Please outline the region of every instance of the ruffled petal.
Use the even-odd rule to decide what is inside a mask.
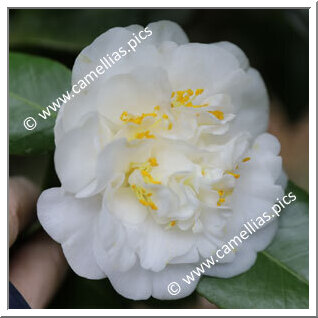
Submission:
[[[107,142],[111,134],[108,127],[104,124],[101,121],[96,114],[94,114],[87,118],[83,125],[68,132],[59,143],[56,148],[55,155],[55,165],[56,171],[62,184],[63,189],[75,193],[80,191],[92,181],[95,175],[95,171],[97,156],[99,152]]]
[[[172,54],[167,66],[170,80],[173,85],[174,90],[205,88],[205,96],[216,93],[217,84],[225,78],[229,76],[236,70],[240,68],[237,58],[231,53],[216,45],[210,45],[190,43],[191,44],[180,45]]]
[[[152,273],[140,267],[137,263],[133,268],[125,272],[114,271],[112,272],[108,272],[108,277],[111,283],[117,292],[123,296],[130,299],[137,300],[143,300],[147,299],[151,296],[152,292]]]
[[[176,23],[171,21],[166,20],[162,20],[157,22],[151,23],[146,27],[152,31],[152,35],[147,40],[153,44],[161,44],[162,42],[169,41],[174,42],[180,45],[183,44],[188,43],[188,38],[187,36],[180,26]]]
[[[147,221],[143,226],[130,226],[128,229],[128,240],[136,251],[140,259],[141,266],[145,269],[157,272],[163,270],[168,262],[174,258],[186,254],[194,244],[194,237],[189,232],[181,231],[173,228],[171,229],[166,229],[155,222],[150,216]]]
[[[60,188],[53,188],[42,192],[37,204],[37,212],[40,223],[49,235],[56,241],[62,244],[63,251],[66,258],[71,267],[78,275],[92,279],[100,279],[106,276],[97,263],[93,251],[93,243],[95,232],[96,220],[99,214],[101,202],[98,197],[82,200],[76,199],[71,195],[66,193]]]
[[[141,67],[128,74],[114,76],[105,83],[105,87],[100,92],[98,98],[98,108],[101,114],[118,124],[123,124],[120,118],[123,112],[126,111],[135,115],[140,115],[143,113],[150,113],[154,112],[154,107],[159,106],[164,107],[168,105],[170,106],[170,99],[171,89],[167,75],[163,68],[145,67]],[[148,81],[150,77],[152,81]]]
[[[153,274],[153,289],[152,296],[155,298],[165,300],[170,300],[183,298],[189,296],[195,289],[200,279],[198,279],[190,284],[188,284],[182,280],[190,271],[194,269],[194,264],[182,264],[184,265],[178,264],[180,265],[169,265],[162,271]],[[169,293],[168,288],[169,284],[174,282],[178,283],[180,287],[180,291],[177,295],[173,295]],[[172,291],[176,290],[176,286],[172,288]]]
[[[236,45],[230,42],[224,41],[220,42],[213,44],[221,47],[227,51],[231,53],[236,57],[239,62],[242,69],[247,70],[248,66],[249,68],[249,63],[248,59],[243,51]]]

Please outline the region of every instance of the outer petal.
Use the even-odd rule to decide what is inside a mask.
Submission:
[[[168,265],[162,272],[154,273],[153,278],[153,289],[152,296],[155,298],[165,300],[170,300],[183,298],[189,295],[194,291],[199,280],[195,281],[190,284],[185,283],[182,279],[192,270],[194,269],[194,264],[179,264],[177,265]],[[168,291],[168,285],[173,282],[177,282],[180,286],[180,292],[176,295],[171,295]]]
[[[118,219],[116,219],[105,207],[99,217],[96,229],[94,245],[95,257],[100,267],[107,274],[114,271],[123,273],[131,269],[134,265],[136,261],[136,253],[131,247],[131,242],[127,238],[125,227]]]
[[[72,74],[72,84],[75,84],[87,74],[88,74],[97,67],[97,65],[102,63],[98,60],[107,54],[116,51],[126,43],[132,38],[132,32],[123,28],[116,27],[109,30],[98,37],[88,46],[83,49],[76,59],[73,67]],[[106,76],[107,75],[113,72],[114,68],[110,72],[106,72]]]
[[[123,296],[130,299],[137,300],[142,300],[147,299],[151,296],[152,292],[152,274],[151,272],[141,268],[139,264],[137,264],[132,268],[125,272],[114,271],[112,272],[107,272],[108,277],[111,283],[117,292]]]
[[[110,129],[94,114],[85,121],[83,125],[68,132],[57,145],[55,153],[55,167],[63,188],[68,191],[75,193],[79,191],[93,180],[95,173],[95,168],[98,154],[105,144],[110,136]]]
[[[133,268],[126,272],[115,272],[107,273],[112,284],[116,291],[125,297],[136,300],[148,299],[151,296],[158,299],[167,300],[174,300],[186,297],[192,293],[196,287],[198,281],[193,282],[189,285],[182,281],[182,278],[193,269],[193,265],[169,265],[162,271],[155,273],[141,268],[139,264],[136,264]],[[179,295],[171,295],[168,291],[168,285],[173,282],[177,282],[181,288]]]
[[[124,28],[112,28],[95,39],[92,44],[83,49],[76,59],[72,73],[72,84],[76,84],[81,80],[85,79],[86,74],[91,74],[95,81],[89,80],[90,84],[87,90],[96,85],[97,82],[101,82],[115,75],[126,73],[139,66],[161,66],[161,59],[157,48],[153,45],[151,45],[151,36],[144,40],[135,47],[135,51],[133,51],[129,45],[129,41],[136,41],[131,30]],[[96,66],[102,66],[104,73],[99,75],[96,71]],[[90,73],[94,70],[95,74]],[[113,56],[117,56],[116,60]]]
[[[247,70],[248,66],[249,68],[249,63],[248,59],[245,54],[239,47],[234,44],[230,42],[225,41],[221,41],[223,42],[220,42],[213,44],[221,47],[229,52],[230,52],[236,57],[239,62],[242,69]]]
[[[209,269],[206,268],[205,275],[209,276],[225,278],[229,278],[240,274],[248,270],[252,267],[255,262],[257,257],[257,253],[253,250],[248,250],[248,246],[244,245],[239,251],[235,253],[235,258],[232,262],[219,264],[216,264]],[[247,244],[246,240],[243,244]]]
[[[152,31],[152,35],[148,38],[152,44],[161,44],[162,42],[169,41],[174,42],[178,44],[183,44],[188,43],[188,38],[187,36],[180,26],[176,23],[171,21],[164,20],[152,23],[150,23],[147,27]]]
[[[93,251],[93,244],[96,218],[99,214],[100,206],[100,200],[96,197],[82,200],[76,199],[71,195],[66,193],[60,188],[53,188],[42,192],[37,204],[38,216],[40,223],[46,231],[53,239],[62,244],[63,251],[67,260],[71,267],[78,275],[92,279],[99,279],[105,277],[105,275],[96,262]]]
[[[249,68],[246,72],[241,69],[235,71],[228,77],[219,82],[216,89],[218,93],[226,93],[230,95],[231,99],[231,103],[233,106],[233,112],[237,115],[229,130],[229,134],[234,135],[242,131],[247,131],[254,137],[266,131],[267,130],[269,111],[269,101],[265,85],[259,73],[255,69]]]
[[[218,46],[193,43],[189,43],[178,47],[172,54],[167,66],[171,83],[173,83],[173,89],[175,90],[204,88],[206,94],[213,94],[217,84],[236,70],[240,68],[239,62],[233,54]],[[203,95],[203,97],[207,97],[207,95]]]
[[[96,101],[97,97],[98,87],[94,87],[94,89],[83,91],[76,95],[69,101],[60,108],[56,121],[54,129],[55,140],[56,146],[62,138],[64,134],[73,129],[78,127],[79,123],[83,123],[83,118],[87,117],[89,113],[96,112],[97,108],[97,104]]]

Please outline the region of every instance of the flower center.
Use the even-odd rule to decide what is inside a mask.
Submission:
[[[151,209],[156,210],[158,209],[154,202],[153,202],[151,198],[152,194],[151,192],[147,192],[147,190],[141,186],[140,186],[133,184],[131,186],[132,191],[134,192],[140,203],[144,205],[145,206],[149,206]]]
[[[224,169],[214,166],[212,162],[206,162],[203,167],[200,160],[188,164],[189,170],[181,168],[178,172],[178,166],[172,169],[171,175],[165,175],[169,170],[164,168],[172,163],[164,158],[158,170],[152,171],[159,165],[155,157],[151,157],[144,162],[131,162],[126,175],[124,186],[130,188],[139,203],[148,208],[154,218],[160,224],[166,224],[166,229],[177,227],[185,231],[193,226],[193,231],[200,231],[200,227],[196,225],[199,220],[201,212],[208,207],[222,209],[221,213],[230,208],[231,203],[230,198],[235,185],[235,180],[240,178],[238,171],[238,164],[234,164],[232,169]],[[149,112],[134,114],[124,110],[119,118],[123,124],[120,128],[122,130],[120,135],[124,135],[128,141],[150,139],[158,139],[158,145],[166,139],[191,139],[201,127],[205,129],[211,129],[207,133],[213,132],[220,125],[227,125],[228,121],[232,120],[234,115],[224,113],[217,105],[221,107],[227,100],[222,97],[204,96],[204,89],[200,88],[195,90],[190,89],[171,92],[171,98],[170,107],[156,106]],[[160,201],[165,190],[161,186],[167,187],[167,205]],[[189,119],[193,126],[187,126],[182,123]],[[241,162],[246,162],[251,159],[247,156]],[[189,128],[193,130],[193,134],[186,132]],[[156,141],[149,146],[157,145]]]
[[[155,180],[151,174],[152,169],[158,165],[156,158],[152,157],[145,162],[141,163],[131,163],[130,168],[127,173],[127,181],[130,176],[135,170],[139,170],[139,171],[144,183],[149,184],[161,184],[161,181]],[[158,209],[154,202],[152,201],[151,197],[153,194],[145,189],[142,185],[132,184],[130,186],[140,203],[151,208],[151,209],[156,210]]]

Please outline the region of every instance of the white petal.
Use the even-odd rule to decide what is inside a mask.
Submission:
[[[179,264],[177,265],[169,265],[162,271],[153,274],[153,288],[152,297],[163,300],[170,300],[183,298],[191,294],[195,290],[196,286],[200,279],[198,279],[190,284],[185,283],[182,279],[194,269],[194,264],[190,264],[184,265]],[[180,292],[176,295],[171,295],[168,291],[168,285],[173,282],[177,282],[180,287]]]
[[[72,72],[72,84],[80,84],[79,81],[83,80],[90,83],[85,90],[89,91],[94,87],[104,81],[115,75],[127,73],[139,66],[158,66],[162,65],[161,59],[157,49],[153,44],[152,36],[149,36],[140,43],[137,43],[133,35],[134,31],[140,30],[139,26],[134,25],[131,29],[117,27],[111,29],[97,37],[90,45],[83,49],[76,59]],[[95,70],[99,65],[104,71],[99,73]],[[133,50],[130,45],[135,45]],[[87,77],[88,73],[91,75]]]
[[[164,20],[148,24],[148,28],[152,31],[152,35],[146,40],[150,40],[149,42],[156,44],[159,44],[165,41],[170,41],[174,42],[178,44],[184,44],[188,42],[188,38],[187,36],[180,26],[176,23],[171,21]]]
[[[79,80],[83,79],[85,75],[90,73],[93,70],[100,64],[101,64],[100,59],[107,56],[107,54],[116,51],[125,44],[132,38],[132,33],[124,28],[115,27],[109,30],[98,37],[88,46],[83,49],[78,56],[75,61],[72,72],[72,84],[76,84]],[[112,69],[110,69],[105,72],[106,77],[110,72],[111,74]]]
[[[247,131],[253,136],[259,135],[267,130],[269,111],[269,101],[266,89],[263,81],[259,73],[254,69],[250,68],[246,72],[241,69],[236,70],[229,76],[221,81],[217,85],[216,92],[223,93],[227,93],[231,98],[231,104],[235,108],[231,111],[236,115],[236,117],[231,126],[230,131],[232,135],[236,135],[238,132]]]
[[[99,279],[105,277],[104,273],[96,263],[93,250],[93,244],[95,229],[95,224],[96,218],[99,214],[100,206],[100,202],[97,197],[83,200],[76,199],[71,195],[66,193],[60,188],[53,188],[42,192],[37,205],[38,217],[41,224],[46,231],[53,239],[62,244],[63,251],[67,260],[71,267],[78,275],[92,279]]]
[[[133,268],[125,272],[117,272],[119,271],[108,272],[107,274],[111,283],[117,292],[123,296],[130,299],[137,300],[142,300],[147,299],[151,296],[152,290],[152,273],[148,271],[141,268],[139,264],[136,264]]]
[[[92,181],[95,175],[95,170],[98,153],[105,143],[109,136],[109,131],[107,131],[105,126],[102,127],[97,116],[93,115],[86,120],[83,125],[70,131],[66,134],[63,137],[56,148],[55,155],[55,168],[64,189],[71,192],[76,193],[82,189]]]
[[[166,72],[162,68],[141,67],[128,74],[118,75],[113,77],[106,82],[98,97],[98,108],[101,114],[113,121],[120,124],[124,123],[120,119],[121,114],[126,111],[135,115],[140,115],[143,113],[149,113],[154,111],[154,107],[158,105],[162,107],[166,105],[170,105],[170,99],[171,89]]]
[[[96,169],[96,177],[95,182],[89,185],[88,191],[81,193],[82,197],[94,195],[101,191],[105,188],[107,184],[115,180],[122,174],[127,172],[129,168],[129,164],[132,162],[144,162],[150,158],[150,150],[149,143],[145,142],[139,144],[133,145],[129,145],[125,138],[115,140],[107,145],[101,152],[98,157]]]
[[[94,244],[95,257],[100,267],[106,274],[113,271],[118,271],[123,272],[127,271],[133,267],[136,261],[136,252],[131,248],[124,225],[104,208],[99,217],[96,232]]]
[[[143,222],[147,216],[148,212],[147,208],[140,203],[130,188],[122,188],[115,192],[114,197],[108,200],[108,205],[109,209],[121,222],[125,223],[138,224]]]
[[[256,138],[254,145],[254,149],[264,152],[269,152],[273,154],[274,155],[278,155],[280,152],[280,144],[276,137],[268,133],[264,133]]]
[[[254,264],[256,260],[257,254],[253,249],[249,249],[242,244],[242,248],[235,253],[235,257],[234,261],[230,263],[216,264],[209,269],[207,268],[204,275],[223,278],[229,278],[240,274],[250,269]],[[245,240],[243,244],[247,243]]]
[[[245,71],[249,66],[249,62],[248,59],[245,54],[239,47],[232,43],[231,42],[223,41],[224,42],[220,42],[213,44],[219,46],[231,53],[237,58],[240,63],[241,69],[242,67]]]
[[[141,226],[129,227],[129,240],[139,255],[141,266],[146,269],[154,271],[161,271],[172,258],[186,254],[194,244],[194,239],[192,234],[188,232],[179,230],[174,228],[167,230],[162,226],[158,224],[149,216],[146,223]]]
[[[190,43],[178,47],[173,53],[167,66],[167,70],[169,71],[169,76],[174,90],[191,89],[203,88],[205,91],[201,98],[207,97],[217,92],[214,90],[219,82],[230,75],[240,67],[237,59],[233,54],[216,45],[210,45]]]
[[[132,269],[124,273],[118,272],[112,272],[107,274],[112,284],[118,293],[127,298],[135,300],[140,300],[147,299],[151,296],[158,299],[165,300],[170,300],[183,298],[191,294],[195,290],[198,280],[188,284],[181,279],[193,269],[193,265],[168,265],[163,271],[155,273],[142,269],[137,263]],[[171,295],[168,291],[168,285],[173,282],[177,282],[181,287],[179,295]]]

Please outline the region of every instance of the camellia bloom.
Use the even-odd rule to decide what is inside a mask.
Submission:
[[[280,146],[276,138],[265,132],[268,124],[268,98],[265,86],[258,72],[250,66],[245,54],[236,46],[227,42],[208,44],[188,43],[187,36],[177,24],[167,21],[148,24],[152,34],[131,53],[122,58],[89,86],[60,109],[55,128],[55,165],[62,187],[43,191],[38,203],[38,217],[44,228],[54,240],[60,243],[71,267],[78,275],[92,279],[108,278],[119,294],[131,299],[146,299],[152,296],[159,299],[184,298],[195,289],[197,281],[182,287],[179,295],[171,296],[167,289],[169,282],[180,281],[201,262],[208,258],[243,229],[243,224],[269,210],[278,197],[283,196],[283,188],[279,181],[282,173],[282,160],[279,156]],[[266,247],[275,235],[278,223],[274,220],[249,238],[215,265],[205,271],[205,276],[230,277],[248,270],[254,263],[258,252]],[[113,28],[100,36],[80,53],[74,65],[72,83],[77,83],[100,64],[100,58],[107,53],[116,51],[142,30],[141,26],[133,25],[126,28]]]

